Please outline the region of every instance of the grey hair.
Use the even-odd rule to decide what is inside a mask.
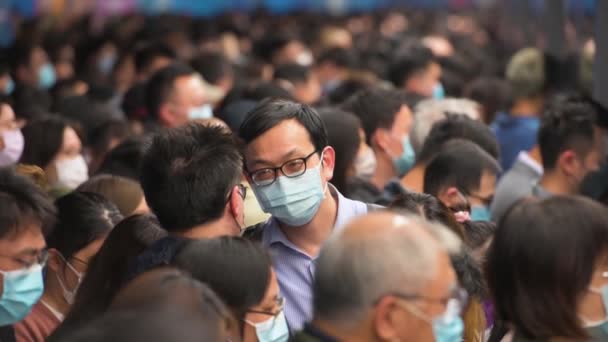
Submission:
[[[415,108],[414,120],[410,135],[410,141],[416,154],[420,153],[423,145],[434,124],[446,118],[448,113],[461,114],[469,117],[474,120],[480,120],[480,106],[477,102],[463,98],[448,98],[444,99],[429,99],[421,101]]]
[[[437,259],[442,251],[449,253],[460,248],[459,238],[445,227],[426,222],[414,215],[410,216],[395,215],[391,227],[382,227],[374,237],[358,238],[345,237],[343,233],[334,234],[325,244],[317,261],[314,287],[314,306],[315,318],[330,322],[347,329],[355,327],[384,295],[396,292],[411,294],[418,294],[437,274]],[[417,227],[422,228],[431,234],[423,234]]]

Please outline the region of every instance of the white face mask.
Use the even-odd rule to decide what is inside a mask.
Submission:
[[[24,138],[20,129],[14,129],[16,130],[5,131],[1,133],[5,146],[3,150],[0,150],[0,167],[12,165],[16,163],[20,158],[24,148]]]
[[[62,288],[63,296],[67,304],[72,305],[74,302],[76,294],[84,277],[84,274],[75,269],[63,256],[59,254],[67,267],[71,271],[76,275],[78,280],[76,286],[72,290],[68,290],[65,284],[61,279],[57,273],[56,276],[61,288]]]
[[[191,108],[188,113],[188,116],[190,120],[204,119],[209,119],[213,117],[213,109],[211,105],[210,104],[206,104],[201,106]]]
[[[362,179],[366,180],[370,180],[374,174],[376,169],[377,163],[375,155],[371,148],[367,147],[364,153],[360,155],[358,155],[355,161],[355,166],[356,176]]]
[[[58,176],[57,184],[59,187],[63,187],[72,190],[76,188],[88,179],[88,167],[82,155],[79,155],[73,158],[61,160],[56,162],[55,165],[57,172],[57,178]]]

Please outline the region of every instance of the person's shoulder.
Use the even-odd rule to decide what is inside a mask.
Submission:
[[[16,341],[44,341],[61,322],[54,315],[54,314],[39,301],[32,309],[32,311],[24,319],[13,326]]]
[[[186,243],[187,239],[177,237],[169,235],[157,241],[139,255],[135,260],[128,275],[127,280],[131,280],[140,274],[155,267],[170,264],[181,247]]]
[[[267,220],[248,227],[244,230],[243,237],[256,242],[263,242],[263,238],[264,234],[269,228],[268,228],[271,224],[271,219]]]

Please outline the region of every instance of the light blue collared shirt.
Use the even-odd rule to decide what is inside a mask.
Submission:
[[[317,256],[310,256],[288,240],[282,232],[276,219],[271,217],[264,226],[262,241],[263,246],[269,250],[273,260],[273,264],[278,280],[282,296],[285,298],[285,314],[291,333],[302,330],[305,323],[312,320],[313,310],[313,295],[312,290]],[[352,218],[367,213],[368,208],[365,203],[348,199],[341,195],[330,183],[329,188],[333,197],[337,199],[337,215],[332,234],[338,233]]]

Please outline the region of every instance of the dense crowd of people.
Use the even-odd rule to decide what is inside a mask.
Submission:
[[[175,16],[144,17],[136,14],[107,21],[101,29],[89,17],[58,21],[43,16],[20,24],[14,45],[2,52],[0,65],[0,342],[191,341],[298,342],[366,341],[445,342],[608,341],[608,100],[591,97],[594,44],[588,31],[571,32],[567,55],[555,56],[525,44],[503,27],[496,13],[450,14],[393,11],[337,17],[306,14],[279,16],[233,14],[207,20]]]

